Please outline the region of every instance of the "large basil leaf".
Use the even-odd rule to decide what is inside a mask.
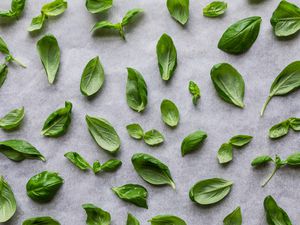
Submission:
[[[233,67],[230,64],[226,63],[220,63],[222,64],[218,64],[214,65],[211,71],[211,78],[213,82],[215,88],[218,94],[223,100],[227,102],[235,105],[243,109],[244,105],[243,99],[244,97],[245,83],[240,73]]]
[[[163,163],[157,159],[150,155],[142,153],[137,153],[133,155],[131,160],[134,167],[139,176],[147,182],[153,185],[170,185],[174,188],[175,188],[175,184],[172,178],[169,168]]]
[[[65,107],[57,110],[50,114],[44,123],[42,130],[42,134],[45,136],[50,137],[57,137],[63,135],[67,130],[71,121],[71,119],[72,103],[67,101],[65,103]]]
[[[88,115],[86,115],[86,122],[90,133],[97,144],[102,148],[107,151],[111,153],[115,153],[119,150],[120,144],[120,139],[114,128],[112,126],[108,121],[102,118],[92,117]]]
[[[161,103],[160,107],[162,120],[169,126],[172,127],[176,127],[178,124],[180,117],[179,112],[177,107],[171,100],[165,99],[161,102]]]
[[[129,134],[132,138],[137,139],[139,140],[143,138],[144,134],[144,132],[142,128],[139,124],[130,124],[126,126],[126,128]]]
[[[37,43],[37,49],[40,56],[41,61],[43,65],[47,75],[49,83],[52,84],[54,81],[59,68],[60,62],[60,49],[56,38],[52,35],[46,35],[40,39]]]
[[[242,208],[238,207],[236,209],[224,218],[223,223],[225,225],[242,225],[242,218],[241,209]]]
[[[158,215],[149,220],[149,221],[151,224],[152,225],[168,225],[187,225],[185,221],[182,219],[176,216],[172,215]]]
[[[126,224],[127,225],[140,225],[140,223],[137,219],[137,218],[132,215],[133,214],[128,213]]]
[[[229,162],[232,161],[233,157],[233,148],[231,144],[229,143],[226,143],[222,144],[218,151],[218,155],[217,153],[218,160],[220,164],[224,164]]]
[[[85,211],[87,215],[86,224],[89,225],[110,225],[111,221],[111,217],[109,212],[103,210],[92,204],[88,203],[89,204],[83,204],[82,206]]]
[[[43,14],[50,17],[57,16],[61,14],[66,10],[68,5],[66,1],[64,0],[55,0],[51,2],[44,5],[41,10],[42,14]]]
[[[0,64],[0,88],[1,88],[7,77],[8,69],[7,65],[5,64]]]
[[[98,13],[103,12],[111,8],[113,4],[113,0],[86,0],[86,7],[89,12],[94,13]]]
[[[4,177],[0,176],[0,222],[3,223],[7,221],[15,214],[17,205],[16,206],[16,201],[13,193],[10,186],[4,179]]]
[[[30,180],[28,181],[26,186],[27,194],[32,200],[40,202],[49,202],[55,195],[62,185],[64,181],[63,182],[63,178],[60,177],[58,173],[54,172],[44,171],[30,178]]]
[[[136,70],[132,68],[127,68],[128,74],[128,76],[126,86],[126,91],[127,103],[129,107],[138,112],[140,112],[144,110],[147,104],[147,86],[145,81],[142,75]]]
[[[95,94],[99,91],[103,84],[105,78],[104,77],[104,71],[98,56],[89,61],[85,67],[81,78],[80,89],[82,94],[86,96],[91,96]]]
[[[92,168],[88,162],[79,154],[76,152],[67,152],[64,156],[77,167],[82,170],[84,170],[84,171]]]
[[[154,129],[148,131],[144,134],[143,138],[146,144],[150,146],[155,146],[160,144],[164,142],[164,136],[158,131]]]
[[[166,81],[168,81],[173,75],[177,65],[177,52],[175,46],[171,37],[166,34],[163,34],[160,38],[157,44],[156,49],[157,56],[159,69],[160,71],[161,78]]]
[[[207,17],[217,17],[225,13],[225,12],[227,8],[227,3],[222,1],[214,1],[210,3],[203,8],[203,15]]]
[[[197,103],[199,99],[201,96],[200,89],[197,84],[193,81],[190,81],[189,84],[188,89],[189,87],[189,91],[192,96],[192,101],[194,105],[197,105]]]
[[[253,44],[256,40],[259,33],[261,21],[261,17],[255,16],[247,18],[246,18],[239,21],[230,26],[224,33],[219,41],[218,46],[218,48],[228,53],[234,54],[238,54],[246,52]]]
[[[230,191],[233,184],[233,182],[229,181],[219,178],[211,178],[213,179],[208,179],[197,182],[190,190],[189,195],[191,200],[201,205],[208,205],[216,203],[220,201],[228,195]]]
[[[20,107],[22,108],[15,109],[11,111],[7,114],[4,117],[0,118],[0,127],[3,129],[7,130],[11,130],[16,128],[20,125],[23,120],[25,114],[24,111],[24,107]]]
[[[43,14],[41,14],[33,18],[30,25],[27,30],[30,32],[37,31],[41,29],[42,29],[43,26],[46,19],[46,16]]]
[[[61,225],[58,221],[52,218],[47,216],[48,217],[38,217],[27,219],[21,224],[23,225]]]
[[[293,91],[299,89],[300,85],[300,61],[295,61],[287,66],[274,80],[270,89],[269,95],[266,101],[263,106],[262,111],[261,109],[261,114],[262,116],[268,104],[274,95],[275,96],[280,96],[288,94]]]
[[[7,18],[13,18],[18,19],[22,13],[24,9],[26,1],[27,0],[12,0],[11,3],[11,9],[6,11],[4,11],[0,10],[0,17]]]
[[[189,18],[189,0],[167,0],[167,7],[171,16],[182,25],[186,24]]]
[[[185,155],[198,149],[207,137],[207,134],[204,132],[199,130],[190,134],[184,138],[181,144],[181,152],[182,156],[186,156]]]

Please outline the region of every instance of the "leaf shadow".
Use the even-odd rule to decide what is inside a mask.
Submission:
[[[254,4],[252,5],[256,4],[259,4],[268,0],[248,0],[249,4]]]

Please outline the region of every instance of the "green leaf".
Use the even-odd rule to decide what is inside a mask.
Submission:
[[[19,18],[23,11],[25,6],[26,0],[12,0],[11,3],[11,9],[9,10],[4,11],[0,10],[0,17],[6,18],[10,18],[17,19]]]
[[[167,0],[167,7],[171,16],[178,22],[182,25],[185,25],[189,18],[189,0]]]
[[[100,13],[105,11],[111,8],[113,4],[113,0],[86,0],[86,6],[87,10],[91,13]]]
[[[58,221],[52,218],[47,216],[48,217],[37,217],[28,219],[23,222],[22,225],[61,225]]]
[[[218,155],[217,155],[219,163],[222,164],[228,163],[228,162],[232,161],[233,157],[233,148],[231,144],[229,143],[226,143],[222,144],[218,151]]]
[[[290,123],[289,120],[285,120],[285,121],[279,123],[273,126],[269,129],[269,137],[273,139],[279,138],[285,136],[287,133],[288,135]]]
[[[216,203],[220,201],[226,197],[230,192],[233,182],[229,181],[219,178],[211,178],[213,179],[208,179],[197,182],[190,190],[189,195],[191,200],[201,205],[208,205]]]
[[[287,1],[281,1],[275,11],[274,11],[270,21],[273,28],[276,36],[281,37],[285,37],[290,36],[296,33],[300,30],[300,9],[298,6]]]
[[[28,158],[39,159],[43,161],[46,161],[45,157],[33,146],[29,143],[23,140],[8,140],[0,142],[0,152],[2,153],[8,158],[14,161],[21,161]]]
[[[300,118],[297,118],[293,117],[288,119],[289,120],[289,124],[291,128],[295,131],[300,131]]]
[[[91,32],[95,32],[96,30],[105,29],[111,29],[120,31],[121,27],[121,25],[119,24],[114,24],[108,21],[99,21],[101,22],[97,22],[96,25],[95,23],[91,30]]]
[[[93,165],[93,172],[96,174],[101,171],[101,165],[99,161],[98,160],[94,162]]]
[[[106,172],[113,172],[117,170],[122,164],[123,163],[119,160],[115,159],[111,159],[101,165],[100,169],[101,167],[101,171],[102,170]]]
[[[86,96],[91,96],[95,94],[99,91],[103,84],[105,78],[104,75],[104,71],[98,56],[89,61],[85,67],[83,72],[82,74],[80,86],[81,93]]]
[[[10,52],[6,43],[3,39],[3,38],[0,37],[0,52],[6,55],[10,55]]]
[[[71,121],[71,119],[72,103],[67,101],[65,103],[65,107],[57,110],[50,114],[44,123],[42,130],[42,135],[49,137],[57,137],[62,135],[66,133],[68,128]]]
[[[15,109],[11,111],[7,114],[4,117],[0,118],[0,127],[3,129],[7,130],[11,130],[16,128],[20,125],[23,120],[25,114],[24,109],[24,107],[20,107],[22,108]]]
[[[120,139],[117,133],[110,123],[106,120],[102,118],[92,117],[88,115],[86,115],[86,122],[90,133],[93,138],[98,145],[103,149],[109,152],[110,153],[115,153],[119,150],[120,144]]]
[[[54,81],[59,68],[60,62],[60,49],[58,43],[56,39],[53,35],[46,35],[40,39],[37,43],[37,49],[42,63],[46,72],[48,79],[48,80],[51,85]]]
[[[112,189],[117,196],[121,199],[125,201],[130,202],[136,205],[137,206],[144,208],[148,208],[147,203],[147,199],[148,193],[147,189],[140,185],[136,184],[128,184],[121,186],[112,188]]]
[[[161,102],[160,111],[161,109],[161,115],[162,119],[165,123],[166,124],[171,127],[176,127],[178,124],[180,117],[179,112],[177,107],[171,100],[165,99]]]
[[[57,16],[61,14],[66,10],[68,5],[66,1],[64,0],[55,0],[49,3],[44,5],[41,10],[42,14],[43,14],[50,17]]]
[[[164,136],[158,131],[154,129],[147,131],[144,135],[144,137],[143,137],[146,144],[150,146],[155,146],[160,144],[164,142]]]
[[[127,131],[132,138],[137,139],[139,140],[143,138],[144,134],[144,132],[142,128],[139,124],[130,124],[126,126]]]
[[[266,155],[262,155],[262,156],[257,157],[251,162],[251,166],[253,166],[253,167],[265,165],[267,163],[271,161],[273,161],[273,160],[270,156]]]
[[[126,225],[140,225],[140,223],[137,219],[137,218],[132,215],[133,214],[128,213]]]
[[[272,84],[269,95],[266,101],[263,106],[262,110],[261,111],[261,116],[262,116],[266,108],[266,107],[274,95],[275,96],[279,96],[286,95],[295,90],[299,89],[300,85],[300,61],[295,61],[287,66],[275,79]]]
[[[194,105],[197,105],[197,103],[201,96],[200,89],[197,84],[193,81],[189,81],[189,86],[188,86],[190,94],[192,95],[192,101]]]
[[[225,12],[227,8],[227,3],[222,1],[214,1],[210,3],[203,8],[203,15],[207,17],[217,17],[225,13]]]
[[[84,171],[92,168],[88,162],[79,154],[76,152],[68,152],[64,154],[65,157],[77,167],[82,170],[84,170]]]
[[[253,45],[256,40],[259,33],[261,21],[262,21],[261,17],[257,16],[253,16],[253,17],[246,18],[239,21],[230,26],[223,34],[218,44],[218,48],[228,53],[235,54],[240,54],[245,52]]]
[[[42,29],[45,21],[46,20],[46,16],[43,14],[42,14],[38,15],[39,16],[33,18],[30,25],[27,30],[30,32],[37,31]]]
[[[168,81],[173,75],[177,65],[177,52],[175,46],[171,37],[166,34],[163,34],[160,38],[156,46],[156,49],[158,64],[162,80]]]
[[[223,100],[227,102],[235,105],[241,108],[245,107],[244,106],[243,97],[244,99],[245,84],[243,79],[240,73],[233,67],[230,64],[226,63],[220,63],[222,64],[218,64],[214,65],[211,71],[211,78],[215,88],[218,94]]]
[[[150,220],[148,221],[152,224],[150,225],[187,225],[185,221],[182,219],[176,216],[172,215],[157,215]]]
[[[3,223],[7,221],[14,215],[16,211],[17,205],[14,195],[13,191],[12,191],[10,186],[4,179],[4,177],[0,176],[0,222]]]
[[[250,142],[251,142],[251,141],[253,137],[248,135],[237,135],[233,137],[229,140],[229,143],[236,147],[242,147],[246,145]]]
[[[7,65],[5,64],[0,64],[0,88],[1,88],[7,77],[8,69]]]
[[[132,9],[126,12],[126,13],[122,20],[121,25],[122,27],[128,25],[129,23],[133,22],[134,18],[139,14],[143,12],[143,10],[138,8],[134,9]]]
[[[127,103],[129,107],[138,112],[140,112],[144,110],[147,105],[147,86],[145,81],[142,75],[136,70],[132,68],[128,68],[127,67],[128,75],[126,86],[126,91]]]
[[[137,153],[133,155],[131,160],[134,167],[139,176],[147,182],[153,185],[169,185],[173,187],[175,190],[175,184],[172,178],[169,168],[163,163],[159,160],[150,155],[143,153]]]
[[[44,171],[30,178],[26,185],[27,194],[32,200],[40,202],[48,202],[53,199],[53,198],[62,185],[64,181],[63,182],[63,178],[60,177],[58,173],[54,172]]]
[[[82,206],[85,211],[87,215],[86,224],[89,225],[110,225],[111,221],[111,218],[110,213],[103,210],[94,205],[89,203],[90,204],[83,204]]]
[[[207,137],[207,134],[204,132],[200,130],[199,130],[190,134],[184,138],[181,144],[181,152],[182,156],[186,156],[185,155],[198,149]]]
[[[299,152],[292,154],[288,156],[286,160],[286,164],[290,166],[300,166],[300,152]]]
[[[242,225],[242,219],[241,208],[239,207],[238,206],[235,210],[224,218],[223,223],[225,225]]]

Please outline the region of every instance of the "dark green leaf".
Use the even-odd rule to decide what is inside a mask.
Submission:
[[[253,167],[265,165],[267,163],[271,161],[273,161],[273,160],[270,156],[266,155],[262,155],[264,156],[260,156],[256,158],[251,162],[251,166],[253,166]]]
[[[26,220],[21,224],[24,225],[60,225],[60,223],[56,220],[50,217],[37,217],[35,218],[31,218]]]
[[[298,153],[295,153],[291,155],[288,156],[286,160],[287,165],[294,166],[300,166],[300,152],[296,152]]]
[[[200,99],[201,95],[200,90],[198,86],[194,81],[190,81],[189,84],[189,91],[192,96],[192,100],[194,105],[197,105],[198,99]]]
[[[269,129],[269,137],[273,139],[279,138],[286,135],[287,133],[288,135],[290,123],[289,120],[284,120],[286,121],[280,122],[280,123],[273,126]]]
[[[143,138],[144,138],[145,143],[149,145],[149,146],[153,146],[158,145],[164,142],[164,136],[158,131],[154,129],[150,130],[145,133]]]
[[[218,155],[217,155],[219,163],[222,164],[228,163],[228,162],[232,161],[233,157],[233,149],[231,144],[229,143],[226,143],[222,144],[218,151]]]
[[[126,225],[140,225],[140,223],[137,219],[137,218],[132,215],[133,214],[128,213]]]
[[[291,128],[295,131],[300,131],[300,118],[293,118],[295,117],[287,119],[289,120],[289,124]]]
[[[229,143],[236,147],[242,147],[249,143],[252,139],[253,138],[252,136],[244,135],[237,135],[233,137],[229,140]]]
[[[142,128],[139,124],[130,124],[126,126],[126,128],[130,136],[135,139],[139,139],[138,140],[143,138],[144,134],[144,132]]]
[[[105,211],[100,208],[99,208],[92,204],[83,204],[82,206],[85,211],[87,215],[86,224],[89,225],[110,225],[111,221],[111,218],[110,213]]]
[[[42,14],[43,14],[50,17],[55,16],[57,16],[61,14],[66,10],[68,5],[66,1],[64,0],[55,0],[49,3],[44,5],[41,10]]]
[[[100,13],[105,11],[111,8],[113,4],[113,0],[86,0],[86,7],[89,12],[94,13]]]
[[[9,55],[10,53],[10,52],[6,43],[3,39],[3,38],[0,37],[0,52],[6,55]]]
[[[186,156],[185,155],[198,149],[207,137],[207,134],[204,132],[199,130],[190,134],[184,138],[181,144],[181,152],[182,156]]]
[[[8,69],[7,65],[5,64],[0,64],[0,88],[1,88],[7,77]]]
[[[143,12],[143,10],[138,8],[134,9],[132,9],[128,11],[127,12],[123,18],[121,24],[122,27],[127,25],[132,22],[137,15]]]
[[[109,160],[101,165],[101,170],[102,170],[106,172],[112,172],[117,170],[122,164],[123,163],[119,160],[115,159],[110,159],[112,160]]]
[[[38,16],[33,18],[30,25],[27,30],[30,32],[37,31],[41,29],[42,29],[43,26],[46,19],[45,15],[43,14],[42,14]]]
[[[224,218],[223,223],[225,225],[242,225],[242,219],[241,208],[239,207],[238,206],[235,210]]]
[[[91,168],[92,168],[88,162],[79,154],[76,152],[67,152],[64,156],[77,167],[82,170],[87,170]]]
[[[171,16],[182,25],[185,25],[189,18],[189,0],[167,0],[167,7]]]
[[[3,223],[7,221],[14,215],[16,211],[17,205],[15,198],[10,186],[4,179],[4,177],[0,176],[0,223]]]
[[[180,117],[179,112],[177,107],[171,100],[165,99],[161,102],[161,106],[160,107],[162,120],[169,126],[172,127],[176,127],[178,124]]]
[[[22,107],[18,109],[15,109],[11,111],[7,114],[4,117],[0,118],[0,127],[3,129],[7,130],[11,130],[17,128],[21,123],[23,119],[25,114],[24,111],[24,107]]]
[[[222,1],[214,1],[210,3],[204,8],[203,9],[203,15],[207,17],[217,17],[225,13],[225,12],[227,8],[227,3]]]
[[[170,215],[157,215],[150,220],[148,221],[152,224],[150,225],[187,225],[185,221],[182,219],[176,216]]]

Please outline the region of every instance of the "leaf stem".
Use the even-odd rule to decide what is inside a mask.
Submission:
[[[265,110],[272,97],[273,96],[269,95],[262,108],[261,111],[260,115],[263,116]]]
[[[22,67],[25,68],[26,68],[26,65],[25,65],[21,62],[15,58],[13,57],[12,56],[12,60]]]
[[[262,187],[265,187],[275,174],[277,172],[278,168],[279,167],[275,167],[273,171],[266,181],[262,184]]]
[[[171,186],[175,191],[176,187],[175,184],[172,180],[170,184]]]

